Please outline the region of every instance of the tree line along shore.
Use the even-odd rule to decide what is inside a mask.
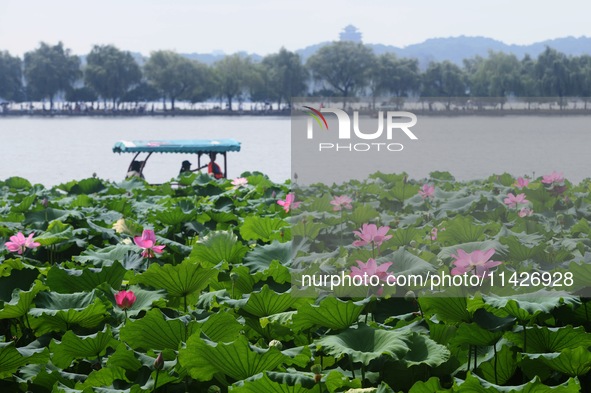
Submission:
[[[0,114],[7,115],[197,115],[243,114],[274,115],[289,114],[291,97],[317,97],[328,102],[335,97],[361,97],[369,102],[372,108],[414,109],[418,112],[441,114],[496,112],[511,113],[554,113],[558,110],[570,113],[586,113],[591,95],[591,55],[568,56],[549,47],[536,58],[527,55],[520,59],[512,54],[490,52],[488,56],[465,59],[462,66],[447,61],[431,62],[422,70],[417,59],[400,58],[391,53],[376,55],[368,46],[348,41],[337,41],[322,47],[304,62],[299,55],[283,48],[258,62],[239,54],[229,55],[210,66],[168,50],[153,51],[149,57],[140,59],[111,45],[96,45],[85,58],[73,54],[61,42],[55,45],[43,43],[20,58],[5,51],[0,53]]]

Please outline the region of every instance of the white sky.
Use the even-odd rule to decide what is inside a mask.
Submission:
[[[54,44],[60,41],[75,54],[87,54],[94,44],[114,44],[121,49],[135,51],[148,55],[151,50],[166,49],[175,50],[180,53],[208,53],[218,50],[229,53],[242,50],[263,55],[275,52],[283,46],[289,50],[296,50],[319,42],[336,40],[344,26],[352,24],[361,30],[364,42],[403,46],[419,43],[429,38],[465,35],[490,37],[511,44],[528,44],[548,39],[569,36],[591,36],[591,2],[587,0],[569,0],[560,2],[545,0],[418,0],[306,0],[288,1],[274,0],[4,0],[0,0],[0,50],[7,50],[15,56],[36,48],[41,41]]]

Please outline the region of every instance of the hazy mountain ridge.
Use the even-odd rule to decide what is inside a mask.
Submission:
[[[461,66],[463,59],[479,56],[486,57],[490,51],[513,53],[520,59],[527,54],[536,58],[547,46],[569,55],[578,56],[584,54],[591,55],[591,37],[566,37],[547,40],[527,45],[507,44],[501,41],[490,38],[477,36],[458,36],[460,37],[432,38],[418,44],[413,44],[402,48],[390,45],[378,44],[365,44],[373,49],[376,54],[392,52],[401,57],[417,58],[423,68],[431,61],[439,61],[448,60]],[[196,52],[182,55],[210,65],[223,58],[226,54],[218,53],[201,54]],[[331,42],[322,42],[297,50],[304,61],[312,55],[319,49]],[[263,56],[242,51],[238,53],[243,56],[249,56],[256,61],[260,60]]]

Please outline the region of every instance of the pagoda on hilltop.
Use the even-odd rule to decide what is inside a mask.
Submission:
[[[347,25],[339,35],[340,41],[349,41],[357,43],[361,43],[362,41],[362,35],[360,31],[354,26],[352,25]]]

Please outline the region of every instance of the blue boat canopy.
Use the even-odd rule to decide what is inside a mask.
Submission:
[[[214,139],[208,140],[204,139],[202,140],[148,140],[120,141],[116,142],[113,148],[113,152],[118,153],[180,153],[201,154],[213,152],[216,153],[223,153],[231,151],[239,152],[241,147],[241,143],[233,139]]]

